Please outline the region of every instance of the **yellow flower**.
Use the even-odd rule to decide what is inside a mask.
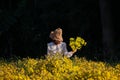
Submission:
[[[74,41],[74,38],[70,38],[70,41]]]
[[[86,44],[85,40],[80,37],[75,38],[77,39],[73,38],[68,39],[70,40],[69,43],[69,45],[73,51],[74,50],[81,49],[83,47],[81,46],[86,46],[87,42]]]

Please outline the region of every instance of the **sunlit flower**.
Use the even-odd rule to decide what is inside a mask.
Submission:
[[[120,66],[119,62],[118,64],[114,66],[108,65],[107,64],[103,62],[99,62],[91,61],[88,60],[83,57],[83,58],[74,57],[72,60],[69,57],[68,59],[65,55],[64,57],[60,56],[60,54],[58,54],[54,56],[50,58],[51,57],[46,57],[46,59],[37,59],[27,58],[13,62],[0,61],[1,62],[0,67],[0,80],[119,80],[120,78]]]
[[[87,42],[84,42],[86,41],[82,38],[80,37],[75,38],[77,39],[73,38],[68,39],[70,40],[69,45],[73,51],[78,49],[78,50],[82,48],[82,46],[86,46]]]

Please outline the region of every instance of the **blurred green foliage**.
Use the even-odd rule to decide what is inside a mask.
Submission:
[[[24,57],[29,56],[35,57],[40,56],[42,56],[46,54],[46,43],[50,41],[49,36],[50,31],[56,29],[54,28],[61,27],[63,30],[63,37],[65,42],[68,43],[70,37],[80,36],[84,38],[87,42],[87,46],[77,53],[75,53],[79,56],[86,56],[94,58],[96,54],[99,58],[102,54],[102,28],[100,24],[99,4],[100,3],[96,0],[78,0],[80,1],[74,0],[68,0],[70,1],[64,0],[56,0],[58,1],[52,0],[11,0],[7,1],[1,0],[0,3],[0,50],[1,56],[8,56],[15,55]],[[68,45],[68,50],[70,50],[70,48]]]

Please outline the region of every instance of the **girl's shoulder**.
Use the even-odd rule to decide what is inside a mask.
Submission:
[[[67,44],[65,42],[61,42],[63,44]]]
[[[54,43],[53,42],[49,42],[49,43],[46,44],[48,45],[53,45]]]
[[[54,42],[51,42],[47,43],[48,46],[53,45],[55,45]],[[66,43],[65,42],[61,42],[60,45],[66,45]]]
[[[65,42],[61,42],[62,45],[66,45],[66,43]]]

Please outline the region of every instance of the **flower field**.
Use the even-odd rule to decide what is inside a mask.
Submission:
[[[81,58],[75,57],[72,59],[67,58],[60,55],[56,55],[52,57],[48,56],[46,56],[45,59],[41,59],[35,58],[37,59],[31,58],[26,58],[20,59],[16,61],[12,61],[8,62],[4,60],[0,60],[0,80],[120,80],[120,64],[112,65],[109,64],[104,62],[97,62],[85,59],[86,58]]]

